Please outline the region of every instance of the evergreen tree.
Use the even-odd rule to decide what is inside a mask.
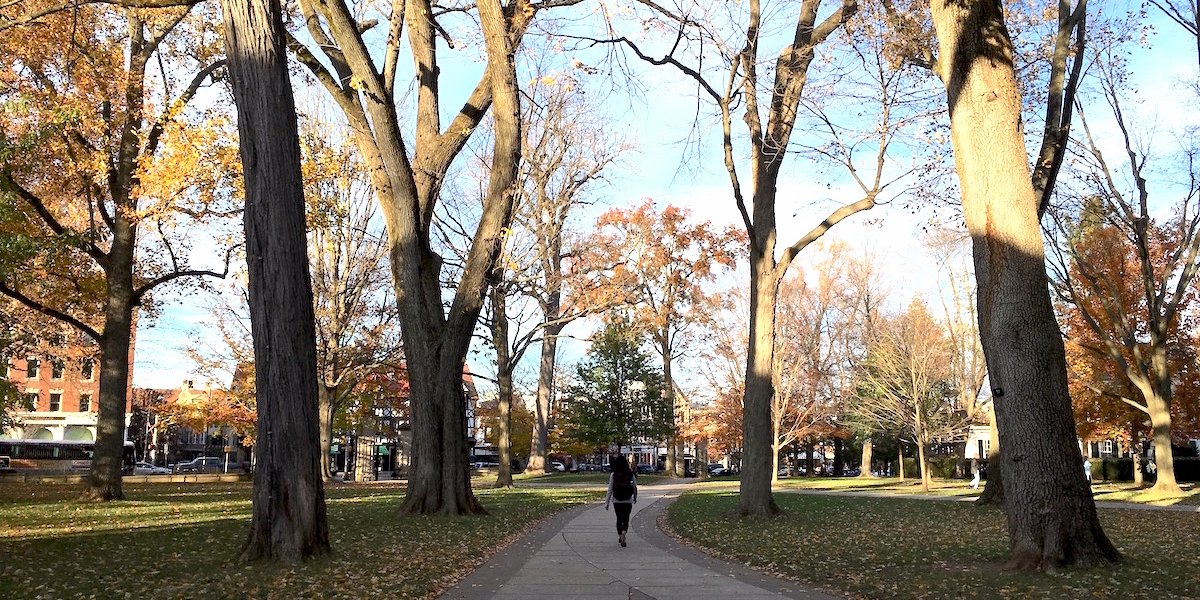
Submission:
[[[607,323],[604,329],[594,336],[591,348],[583,361],[576,366],[576,382],[569,387],[564,398],[564,432],[567,437],[586,445],[597,447],[613,444],[624,446],[641,441],[660,441],[671,435],[673,414],[670,400],[664,397],[661,372],[652,365],[649,353],[643,349],[643,338],[627,320],[616,319]]]

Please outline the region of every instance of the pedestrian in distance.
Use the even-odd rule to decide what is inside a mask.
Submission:
[[[977,467],[974,472],[974,475],[969,485],[972,490],[978,489],[980,483],[981,477],[981,470]]]
[[[1091,473],[1092,467],[1090,460],[1084,456],[1083,463],[1085,478],[1089,483],[1092,481],[1092,477]]]
[[[607,511],[613,505],[616,516],[616,526],[619,537],[619,543],[621,547],[626,547],[626,534],[629,524],[629,519],[633,504],[637,502],[637,487],[636,478],[626,458],[621,455],[616,455],[610,458],[611,471],[608,483],[608,491],[605,499]]]

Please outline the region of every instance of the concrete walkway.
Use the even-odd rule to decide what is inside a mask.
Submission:
[[[702,600],[715,599],[759,600],[789,598],[812,600],[831,600],[836,597],[803,589],[794,583],[764,575],[741,566],[719,561],[672,540],[657,530],[656,518],[687,484],[674,483],[640,487],[627,538],[628,547],[621,548],[617,541],[614,513],[595,503],[562,512],[491,559],[440,597],[449,600],[519,599],[638,600]]]

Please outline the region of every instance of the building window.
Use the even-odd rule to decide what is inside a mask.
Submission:
[[[38,406],[39,394],[38,392],[27,392],[25,395],[27,406],[29,411],[36,411]]]
[[[52,412],[57,412],[61,411],[61,406],[62,392],[50,392],[49,411]]]
[[[36,379],[39,377],[40,361],[37,357],[30,357],[27,359],[26,370],[26,379]]]
[[[91,358],[86,358],[82,360],[81,371],[81,376],[84,381],[92,381],[94,376],[94,360]]]
[[[81,393],[79,400],[79,412],[88,412],[91,410],[92,398],[92,393]]]
[[[52,364],[52,379],[57,380],[63,379],[65,369],[65,365],[61,359],[53,359]]]
[[[1113,444],[1112,440],[1105,440],[1102,444],[1101,453],[1107,456],[1112,455],[1113,451]]]

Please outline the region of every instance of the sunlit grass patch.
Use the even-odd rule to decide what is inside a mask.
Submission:
[[[1103,483],[1093,485],[1093,492],[1095,500],[1106,500],[1132,502],[1166,506],[1179,505],[1200,506],[1200,487],[1195,484],[1181,484],[1182,494],[1165,496],[1152,492],[1147,488],[1138,488],[1129,483]]]
[[[717,554],[750,564],[756,568],[819,587],[872,598],[1117,598],[1124,599],[1200,598],[1200,515],[1189,513],[1123,510],[1101,510],[1104,528],[1126,557],[1116,568],[1064,569],[1057,574],[1009,573],[1000,570],[1007,553],[1007,532],[1003,513],[995,508],[977,507],[968,503],[900,501],[894,499],[798,494],[775,494],[776,501],[786,513],[780,518],[742,520],[731,516],[737,502],[737,494],[713,490],[685,494],[668,510],[668,523],[679,535]]]
[[[405,490],[400,486],[342,485],[328,487],[326,493],[333,554],[293,567],[242,565],[235,561],[246,536],[250,514],[250,483],[234,484],[126,485],[127,496],[135,500],[103,504],[76,502],[77,493],[43,488],[0,491],[21,501],[0,507],[0,598],[371,598],[418,598],[432,596],[491,554],[497,546],[516,536],[538,520],[562,508],[599,498],[597,491],[562,489],[518,490],[478,490],[476,494],[491,514],[477,517],[400,517],[398,511]]]

